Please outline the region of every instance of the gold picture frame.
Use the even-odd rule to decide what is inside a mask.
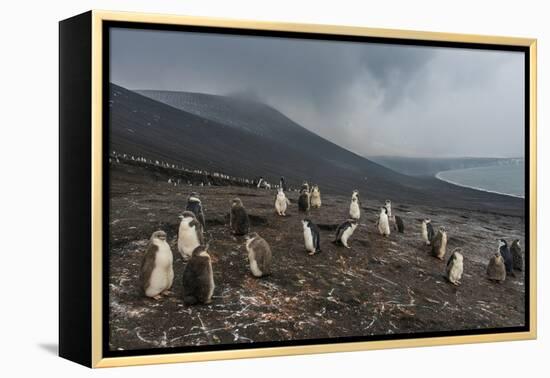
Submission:
[[[328,25],[283,23],[153,14],[101,11],[95,10],[60,23],[60,50],[61,92],[67,89],[63,84],[72,80],[64,70],[64,59],[68,59],[80,48],[89,49],[89,78],[77,77],[86,82],[83,93],[89,90],[88,104],[77,96],[60,95],[61,135],[69,128],[68,121],[90,120],[90,129],[84,128],[82,139],[90,142],[89,170],[90,198],[88,204],[91,228],[79,232],[88,233],[90,244],[89,253],[84,261],[75,261],[64,245],[60,245],[60,275],[60,355],[93,368],[153,364],[245,358],[382,349],[536,339],[537,333],[537,256],[537,217],[537,86],[537,39],[372,28]],[[528,49],[529,59],[528,75],[529,93],[529,210],[529,247],[529,290],[526,294],[529,300],[529,331],[520,332],[371,341],[330,344],[254,348],[116,357],[103,357],[103,269],[102,252],[104,215],[103,208],[104,189],[102,180],[104,167],[103,142],[104,99],[103,86],[104,62],[103,41],[104,23],[110,21],[147,24],[178,25],[285,32],[310,33],[325,35],[371,37],[419,41],[435,41],[524,47]],[[79,278],[65,275],[68,268],[76,272],[87,272],[82,279],[89,280],[89,293],[84,293],[84,300],[89,302],[89,317],[80,320],[83,324],[67,326],[76,315],[63,297],[72,298],[69,287]],[[70,351],[76,345],[72,335],[76,332],[89,332],[89,347],[78,353]],[[82,110],[89,106],[87,115],[65,116],[72,101],[81,101]],[[78,198],[67,195],[66,203],[59,203],[62,209],[60,218],[64,218],[64,209]],[[83,45],[74,39],[78,31],[84,32],[89,43]],[[67,215],[60,233],[76,227]],[[62,151],[60,159],[62,167],[67,157]],[[66,166],[66,175],[71,174],[71,168]]]

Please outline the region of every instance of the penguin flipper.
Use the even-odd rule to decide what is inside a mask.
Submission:
[[[454,257],[454,252],[449,258],[446,265],[448,269],[448,267],[452,264],[451,263]]]
[[[336,242],[340,241],[344,231],[344,224],[340,224],[342,225],[339,225],[336,231],[335,239],[334,242]]]

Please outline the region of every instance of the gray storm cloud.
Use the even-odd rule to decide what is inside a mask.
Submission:
[[[310,130],[361,155],[435,156],[523,156],[524,94],[524,62],[522,53],[510,52],[310,40],[121,29],[113,29],[111,36],[111,81],[130,89],[150,89],[184,91],[218,94],[240,94],[269,104]]]

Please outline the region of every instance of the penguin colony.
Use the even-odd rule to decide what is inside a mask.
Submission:
[[[212,263],[204,237],[206,223],[202,203],[197,192],[192,192],[187,199],[187,204],[182,214],[178,232],[177,248],[186,264],[183,274],[183,300],[186,305],[207,304],[211,302],[215,286]],[[140,272],[140,286],[144,296],[159,300],[165,295],[170,295],[174,277],[172,252],[166,238],[166,233],[160,229],[152,234],[142,260]],[[255,278],[265,277],[271,275],[272,252],[269,243],[256,232],[250,232],[250,222],[248,213],[241,199],[235,197],[230,203],[229,227],[235,236],[244,236],[250,271]],[[503,282],[507,275],[515,276],[514,270],[524,271],[524,256],[518,239],[513,240],[510,249],[505,239],[498,239],[498,251],[490,257],[486,270],[488,279],[494,282]],[[431,219],[427,218],[421,221],[421,235],[423,244],[429,247],[432,256],[443,261],[447,251],[448,235],[445,226],[439,226],[435,232]],[[358,190],[353,190],[349,210],[349,218],[338,226],[335,233],[334,244],[350,249],[350,239],[360,224],[361,210]],[[376,223],[378,233],[385,238],[390,236],[392,228],[402,234],[405,229],[403,219],[392,212],[391,200],[386,200],[380,211]],[[320,228],[308,218],[303,218],[302,223],[305,251],[311,256],[321,253]],[[464,271],[464,256],[461,248],[455,248],[446,263],[445,275],[449,283],[459,287]],[[298,211],[306,213],[311,209],[321,207],[321,191],[317,185],[311,186],[304,180],[298,199]],[[284,218],[290,203],[284,191],[285,185],[280,185],[274,203],[275,213]]]

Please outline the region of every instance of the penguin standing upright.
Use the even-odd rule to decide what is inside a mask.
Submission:
[[[427,218],[422,221],[422,237],[423,239],[426,243],[426,245],[430,245],[435,235],[435,233],[433,227],[431,223],[431,219]]]
[[[388,216],[387,211],[387,207],[383,206],[380,211],[379,218],[377,224],[378,229],[380,234],[386,237],[390,235],[390,229]]]
[[[433,256],[441,260],[443,260],[446,253],[447,239],[448,241],[447,233],[445,227],[441,226],[438,231],[438,232],[432,241],[432,247],[431,252]]]
[[[230,218],[230,226],[232,230],[235,235],[246,235],[249,231],[250,223],[249,219],[248,214],[242,202],[239,198],[236,198],[231,201]]]
[[[251,272],[255,277],[260,277],[268,275],[271,273],[271,267],[272,253],[269,244],[255,232],[246,236],[246,244],[245,244],[248,254],[249,263]]]
[[[289,201],[286,196],[283,190],[284,189],[280,187],[278,190],[278,193],[275,199],[275,209],[278,215],[281,216],[286,216],[286,211],[289,204]]]
[[[512,276],[514,275],[513,268],[513,257],[511,252],[506,241],[503,239],[499,239],[499,252],[502,256],[503,257],[506,270],[506,273]]]
[[[318,186],[314,185],[312,188],[310,196],[310,203],[312,208],[320,208],[321,206],[321,194]]]
[[[209,304],[211,300],[215,286],[214,282],[212,265],[210,256],[208,252],[208,246],[200,245],[195,248],[189,261],[185,267],[183,274],[183,300],[185,304],[190,305],[198,303]]]
[[[282,189],[285,193],[287,190],[286,180],[285,180],[284,176],[281,176],[280,180],[279,187],[282,188]]]
[[[462,277],[463,271],[463,255],[458,251],[462,251],[460,248],[456,248],[453,252],[449,259],[447,263],[446,269],[447,277],[448,281],[457,286],[460,285],[460,281]]]
[[[506,269],[502,255],[497,251],[491,258],[488,264],[487,269],[487,275],[489,280],[499,282],[499,283],[504,281],[506,277]]]
[[[320,231],[318,227],[312,222],[308,219],[302,220],[304,237],[305,247],[309,254],[309,255],[313,255],[321,252],[320,245]]]
[[[140,270],[140,282],[143,293],[147,296],[157,300],[161,298],[161,295],[165,295],[169,294],[169,290],[172,286],[174,276],[173,265],[173,257],[171,249],[166,240],[166,233],[163,231],[156,231],[151,236],[144,256],[142,262]]]
[[[303,188],[300,192],[300,193],[298,201],[298,205],[299,211],[306,212],[309,210],[310,203],[309,196],[309,192]]]
[[[404,233],[404,224],[403,219],[399,216],[395,216],[395,215],[393,216],[396,228],[399,233]]]
[[[349,249],[351,248],[348,244],[348,240],[353,234],[358,225],[357,220],[351,219],[346,221],[339,225],[336,231],[335,239],[333,242],[336,244],[341,243],[345,247]]]
[[[204,237],[202,227],[200,223],[196,218],[193,212],[189,211],[184,211],[180,217],[181,220],[178,232],[178,239],[177,244],[178,250],[184,260],[188,260],[191,256],[194,249],[204,242]]]
[[[197,220],[201,223],[204,232],[205,228],[205,219],[202,204],[197,192],[192,192],[188,198],[185,211],[190,211],[194,213]]]
[[[387,209],[388,218],[392,218],[392,205],[391,200],[386,200],[384,205]]]
[[[515,239],[512,243],[511,247],[511,251],[513,260],[513,265],[514,269],[521,271],[525,270],[524,269],[524,258],[519,239]]]
[[[357,196],[352,196],[350,204],[349,213],[350,218],[352,219],[359,220],[361,215],[359,200]]]

